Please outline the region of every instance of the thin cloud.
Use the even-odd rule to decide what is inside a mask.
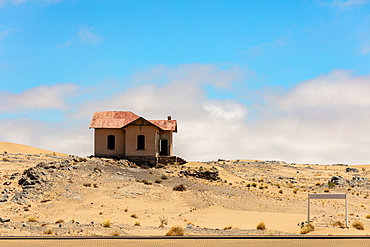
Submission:
[[[333,8],[344,9],[348,8],[359,7],[365,5],[369,3],[369,0],[336,0],[329,2],[324,1],[318,2],[322,5],[324,5],[329,6]]]
[[[17,94],[4,92],[0,92],[0,112],[15,112],[28,110],[47,109],[63,109],[67,108],[67,103],[66,105],[65,99],[76,92],[77,86],[73,84],[58,84],[51,86],[40,86],[33,88],[27,90],[21,93]]]
[[[93,32],[93,28],[89,28],[85,25],[83,25],[73,37],[69,40],[63,43],[58,45],[59,48],[62,48],[71,46],[79,43],[82,44],[86,44],[95,45],[105,40],[104,39],[104,38],[100,36]]]
[[[77,35],[80,42],[85,43],[94,44],[94,45],[103,41],[104,39],[100,36],[96,34],[93,32],[93,28],[88,28],[84,26],[78,31]]]

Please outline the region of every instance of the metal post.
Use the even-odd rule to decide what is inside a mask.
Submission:
[[[346,228],[348,228],[348,206],[347,199],[347,195],[346,193],[345,200],[345,207],[346,221]]]
[[[310,221],[310,199],[308,195],[308,219],[307,223],[311,222]]]

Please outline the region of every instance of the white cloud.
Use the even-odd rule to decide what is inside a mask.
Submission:
[[[0,112],[15,112],[28,110],[41,109],[65,109],[67,106],[65,99],[75,93],[77,89],[77,86],[72,84],[56,84],[52,86],[40,86],[33,88],[27,90],[21,93],[17,94],[4,92],[0,92]]]
[[[84,25],[78,32],[77,35],[80,42],[85,43],[95,44],[99,43],[104,40],[103,38],[93,32],[93,28],[88,28]]]
[[[69,40],[63,43],[58,45],[59,48],[69,47],[70,46],[78,43],[85,44],[95,45],[103,41],[105,39],[93,32],[93,28],[89,28],[85,26],[87,25],[83,25],[75,35]]]
[[[1,7],[8,4],[14,5],[18,5],[29,2],[38,3],[38,4],[47,5],[60,2],[65,0],[0,0],[0,7]]]
[[[169,68],[162,66],[139,73],[133,80],[125,83],[134,83],[130,89],[116,92],[98,100],[88,99],[80,105],[75,105],[76,112],[72,114],[68,111],[67,121],[56,124],[39,122],[28,119],[2,119],[0,125],[6,127],[0,129],[0,135],[4,140],[24,143],[47,149],[52,149],[73,154],[91,155],[93,145],[93,131],[87,129],[93,112],[103,110],[127,110],[132,111],[148,119],[165,119],[169,114],[178,121],[178,133],[174,134],[175,142],[174,153],[189,160],[209,160],[221,158],[229,159],[234,158],[271,159],[305,163],[370,163],[370,155],[368,151],[370,144],[370,124],[370,101],[368,96],[370,92],[370,76],[354,76],[349,71],[335,70],[328,74],[300,83],[294,88],[284,93],[271,91],[255,92],[245,91],[244,95],[261,95],[258,102],[247,106],[236,99],[222,100],[208,97],[203,85],[207,84],[234,87],[233,81],[243,79],[243,74],[234,68],[225,69],[215,66],[197,64]]]
[[[320,4],[330,6],[330,7],[342,9],[349,8],[357,7],[368,4],[369,2],[369,0],[335,0],[330,2],[322,1],[321,0]]]

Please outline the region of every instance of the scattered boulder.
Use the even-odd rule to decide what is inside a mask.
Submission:
[[[360,171],[356,168],[352,168],[348,167],[346,168],[346,172],[356,172],[356,173]]]
[[[368,179],[364,177],[360,177],[356,176],[351,179],[355,182],[368,182]]]
[[[349,181],[341,176],[332,176],[331,180],[329,181],[337,185],[342,185],[348,182]]]
[[[6,222],[10,222],[11,219],[9,218],[4,218],[0,217],[0,222],[2,223]]]
[[[204,179],[211,180],[219,180],[219,173],[217,169],[216,168],[206,169],[199,167],[199,168],[192,170],[182,170],[181,169],[180,174],[186,176],[191,176]]]

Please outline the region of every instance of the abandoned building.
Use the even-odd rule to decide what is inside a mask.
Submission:
[[[187,161],[173,155],[173,133],[177,133],[177,120],[172,120],[170,115],[167,120],[147,120],[129,111],[101,111],[94,113],[89,128],[94,128],[94,156],[98,157],[119,158],[123,158],[136,163],[136,164],[153,166],[159,163],[166,164],[171,164],[175,163],[182,164]]]

